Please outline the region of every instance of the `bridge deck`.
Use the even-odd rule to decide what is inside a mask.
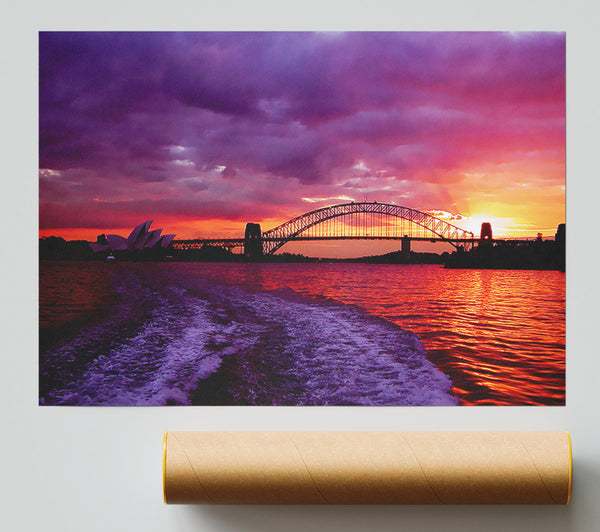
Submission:
[[[378,235],[365,235],[361,236],[296,236],[293,241],[319,241],[342,240],[400,240],[407,238],[412,241],[447,242],[473,242],[472,238],[460,238],[452,239],[429,237],[409,237]],[[211,245],[229,247],[236,247],[244,244],[245,239],[241,238],[233,239],[203,239],[181,240],[173,240],[173,246],[178,247],[189,245]],[[262,242],[278,242],[282,238],[270,237],[263,237]]]
[[[323,241],[346,240],[401,240],[406,237],[411,241],[460,243],[476,243],[479,239],[463,238],[450,239],[431,237],[409,237],[377,235],[365,235],[363,236],[298,236],[293,239],[296,241]],[[205,239],[173,240],[173,246],[177,249],[188,247],[196,248],[205,245],[232,248],[243,246],[245,241],[244,237],[235,239]],[[518,239],[514,238],[492,239],[492,243],[507,243],[518,244],[529,243],[537,239],[535,237]],[[275,242],[280,240],[278,238],[270,237],[263,237],[263,242]]]

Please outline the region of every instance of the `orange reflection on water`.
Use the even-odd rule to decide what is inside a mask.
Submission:
[[[429,359],[452,379],[454,393],[464,405],[559,405],[565,402],[565,273],[549,271],[463,270],[447,270],[439,266],[422,266],[328,263],[292,264],[254,264],[164,263],[151,266],[177,276],[181,272],[259,290],[291,290],[301,295],[321,300],[329,299],[362,308],[366,313],[383,318],[417,334],[426,348]],[[120,266],[93,262],[75,264],[54,262],[51,268],[40,267],[40,332],[70,324],[77,325],[106,311],[116,296],[111,293],[110,272]]]
[[[453,380],[455,393],[464,405],[481,404],[515,405],[530,404],[564,404],[565,394],[565,273],[552,271],[449,270],[436,266],[381,265],[326,263],[322,264],[263,264],[193,265],[201,273],[221,280],[269,290],[290,289],[307,296],[332,299],[347,304],[359,306],[371,314],[382,317],[418,335],[427,349],[429,358]]]

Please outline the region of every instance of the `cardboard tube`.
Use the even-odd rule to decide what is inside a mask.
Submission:
[[[222,504],[569,504],[571,489],[571,449],[568,432],[167,432],[164,437],[163,476],[165,503]]]

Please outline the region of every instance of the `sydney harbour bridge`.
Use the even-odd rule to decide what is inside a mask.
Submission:
[[[400,240],[402,254],[410,254],[410,241],[447,242],[457,249],[470,250],[474,245],[476,238],[474,234],[427,213],[398,205],[374,202],[353,202],[320,208],[306,213],[289,220],[271,229],[263,231],[259,224],[247,222],[244,237],[226,239],[210,238],[173,241],[173,247],[180,249],[196,249],[206,246],[217,246],[230,250],[242,246],[244,255],[250,258],[273,254],[288,242],[300,241],[353,240]],[[491,227],[487,224],[483,224],[479,240],[491,239]]]

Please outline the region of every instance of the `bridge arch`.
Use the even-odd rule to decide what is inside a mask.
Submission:
[[[264,254],[272,254],[279,249],[286,243],[299,237],[311,228],[335,218],[364,214],[377,214],[383,217],[399,218],[421,227],[431,235],[433,239],[446,241],[458,248],[461,242],[473,241],[474,237],[472,232],[466,231],[445,221],[423,212],[413,209],[397,205],[374,202],[354,202],[320,208],[291,219],[276,227],[262,233]],[[387,238],[382,236],[373,236],[372,238]],[[399,235],[396,239],[405,235]]]

